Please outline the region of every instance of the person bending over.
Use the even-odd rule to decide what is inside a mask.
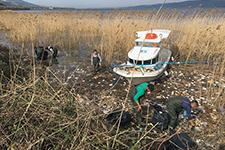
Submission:
[[[199,105],[197,101],[196,100],[190,101],[187,97],[177,96],[175,97],[173,97],[169,98],[169,99],[166,106],[167,108],[168,113],[170,117],[169,129],[170,129],[174,130],[178,124],[179,122],[178,118],[180,113],[184,112],[185,116],[187,119],[191,119],[192,118],[191,111],[197,109]]]
[[[134,96],[132,98],[133,106],[133,110],[135,114],[136,112],[136,118],[139,125],[141,121],[141,110],[142,110],[140,102],[140,98],[144,96],[147,91],[147,94],[151,94],[151,93],[154,89],[154,83],[149,83],[145,82],[143,83],[142,83],[135,87],[134,94]]]

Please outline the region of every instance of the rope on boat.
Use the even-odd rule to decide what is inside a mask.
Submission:
[[[181,62],[183,61],[180,61],[176,62],[160,62],[157,64],[156,65],[156,66],[153,68],[157,70],[161,68],[158,66],[157,65],[162,65],[166,64],[171,65],[175,65],[190,64],[209,64],[209,62],[207,61],[185,61]],[[145,65],[137,66],[139,65],[130,65],[124,64],[126,65],[117,64],[119,65],[115,64],[112,64],[111,67],[114,68],[124,68],[122,67],[127,68],[133,68],[131,67],[141,68],[143,69]]]

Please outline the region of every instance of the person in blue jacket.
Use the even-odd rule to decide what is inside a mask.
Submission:
[[[191,119],[192,118],[191,111],[194,110],[198,109],[199,104],[198,103],[196,100],[190,101],[187,97],[177,96],[175,97],[173,97],[169,98],[168,102],[166,106],[167,106],[167,110],[170,117],[170,121],[169,126],[170,129],[175,129],[178,124],[178,118],[180,113],[185,112],[185,117],[189,119]]]

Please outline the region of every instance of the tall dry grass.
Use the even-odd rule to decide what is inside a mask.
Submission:
[[[213,70],[217,76],[224,76],[225,60],[225,45],[223,41],[225,38],[225,20],[223,16],[215,17],[222,13],[214,11],[197,11],[190,14],[187,14],[175,11],[163,11],[157,16],[155,16],[156,11],[114,11],[110,12],[84,11],[57,13],[26,13],[6,12],[0,14],[0,23],[8,32],[8,37],[15,43],[24,44],[26,46],[31,47],[31,42],[35,45],[43,45],[45,46],[50,44],[59,47],[63,50],[73,53],[79,50],[82,51],[89,51],[96,49],[100,51],[103,56],[105,63],[109,64],[116,60],[125,60],[127,56],[127,52],[134,46],[135,31],[148,30],[154,28],[161,28],[173,30],[170,41],[183,57],[182,56],[183,61],[188,59],[203,60],[208,60],[217,68]]]
[[[155,17],[156,11],[115,11],[109,11],[111,12],[92,11],[58,12],[25,13],[7,12],[1,12],[0,17],[0,25],[2,29],[7,32],[9,38],[15,43],[23,45],[31,49],[31,42],[35,45],[42,45],[46,46],[50,44],[55,46],[59,46],[61,50],[68,51],[72,53],[78,51],[89,51],[96,49],[100,51],[103,56],[105,62],[109,64],[114,60],[124,60],[127,56],[127,52],[134,46],[135,33],[136,31],[147,30],[154,28],[161,28],[173,30],[169,40],[179,52],[181,55],[182,60],[192,59],[199,60],[208,60],[213,67],[212,71],[217,78],[223,77],[225,73],[225,44],[223,41],[225,38],[225,27],[224,10],[196,10],[191,13],[188,11],[184,12],[178,11],[165,10]]]
[[[205,16],[198,12],[193,15],[182,17],[179,12],[163,12],[158,16],[154,16],[154,12],[143,12],[121,11],[114,11],[109,13],[95,12],[88,12],[63,13],[22,13],[8,12],[0,13],[0,27],[15,44],[20,44],[31,49],[32,44],[39,45],[58,45],[62,50],[69,51],[76,51],[82,49],[83,44],[87,50],[98,49],[104,56],[105,61],[109,63],[115,59],[123,59],[134,43],[134,36],[136,31],[154,28],[164,28],[174,30],[170,40],[177,46],[181,54],[190,60],[193,56],[197,59],[212,59],[219,64],[213,71],[215,76],[224,76],[225,45],[223,41],[225,34],[224,18],[212,18],[207,15]],[[7,89],[1,89],[0,104],[1,118],[0,149],[3,149],[5,144],[8,148],[29,149],[127,149],[131,148],[136,149],[147,149],[152,141],[165,139],[166,135],[161,135],[151,132],[152,126],[146,127],[142,133],[130,129],[126,129],[116,132],[117,126],[110,128],[106,127],[103,121],[103,115],[99,108],[103,108],[104,104],[108,105],[118,100],[111,97],[106,97],[97,107],[94,102],[89,105],[85,96],[81,98],[79,96],[73,88],[68,88],[61,79],[47,69],[41,70],[41,73],[48,74],[56,82],[53,87],[47,77],[38,77],[35,67],[34,60],[31,59],[29,63],[25,63],[29,69],[28,78],[20,84],[15,80],[10,80]],[[223,137],[223,121],[217,120],[218,128],[220,132],[218,138]],[[221,104],[225,104],[223,98],[218,98]],[[129,102],[119,103],[122,107]],[[20,66],[18,62],[14,62],[16,67]],[[217,91],[212,94],[219,97]],[[108,95],[103,92],[103,96]]]
[[[8,35],[13,42],[18,43],[32,43],[46,45],[48,44],[57,45],[66,50],[71,50],[75,51],[85,45],[88,50],[99,49],[109,63],[115,58],[119,58],[124,54],[131,49],[134,43],[135,35],[136,31],[152,29],[153,28],[162,28],[169,29],[173,31],[171,42],[176,45],[181,53],[189,58],[194,55],[198,57],[209,57],[217,55],[224,58],[225,48],[223,41],[225,37],[225,21],[223,18],[211,17],[206,14],[204,15],[200,12],[196,12],[192,15],[184,17],[179,13],[175,11],[169,12],[162,12],[160,16],[154,16],[155,12],[137,12],[135,13],[131,11],[115,11],[103,13],[101,12],[78,12],[71,13],[0,13],[0,23],[9,31]]]

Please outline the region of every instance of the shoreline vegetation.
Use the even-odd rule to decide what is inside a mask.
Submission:
[[[32,10],[32,8],[20,6],[4,6],[0,5],[0,11],[5,10]]]
[[[146,116],[146,127],[141,131],[134,126],[127,129],[121,129],[116,125],[112,126],[105,122],[106,115],[113,110],[120,109],[127,111],[133,110],[130,101],[132,88],[126,80],[119,78],[111,72],[109,65],[116,60],[121,62],[127,59],[127,52],[133,47],[136,31],[158,28],[163,28],[173,30],[170,39],[163,42],[163,47],[170,48],[177,54],[176,61],[184,62],[201,61],[210,63],[204,64],[182,64],[171,65],[170,71],[170,78],[160,81],[156,85],[157,92],[146,98],[165,105],[167,98],[174,95],[188,96],[191,100],[198,99],[205,113],[200,114],[194,123],[198,130],[194,131],[190,129],[190,125],[181,121],[180,130],[189,133],[198,144],[200,149],[210,150],[219,148],[225,143],[224,116],[225,99],[224,88],[216,85],[225,84],[225,30],[225,18],[217,17],[217,10],[201,11],[186,15],[176,11],[163,10],[157,17],[155,11],[120,11],[116,10],[111,12],[91,11],[61,12],[28,13],[9,11],[1,11],[0,16],[0,32],[4,32],[7,37],[17,49],[0,47],[0,64],[1,70],[0,81],[0,149],[8,148],[15,149],[135,149],[151,149],[156,150],[169,136],[165,133],[156,133],[150,122],[151,114]],[[64,58],[68,63],[49,66],[35,63],[34,52],[34,46],[49,46],[57,47],[59,51],[59,59]],[[91,66],[89,62],[92,49],[97,49],[103,57],[103,69],[97,74],[93,76]],[[152,108],[148,108],[147,112],[153,112]],[[81,53],[82,57],[78,57],[76,53]]]
[[[98,49],[105,58],[106,62],[110,63],[115,59],[119,60],[124,59],[124,57],[133,45],[135,37],[135,32],[138,31],[155,28],[165,28],[173,31],[170,40],[173,45],[172,49],[177,50],[185,62],[190,59],[197,59],[197,61],[207,60],[223,66],[225,62],[224,58],[225,52],[224,53],[225,44],[222,43],[225,36],[225,32],[223,32],[225,28],[225,21],[223,17],[215,18],[201,11],[185,16],[183,14],[176,11],[166,11],[162,11],[157,17],[155,11],[138,11],[134,14],[133,11],[114,11],[105,13],[97,11],[58,12],[45,12],[40,14],[32,13],[3,12],[0,16],[0,26],[4,27],[7,31],[8,38],[14,43],[22,45],[29,46],[33,43],[35,45],[45,45],[47,44],[56,45],[68,51],[75,51],[84,47],[87,49]],[[211,12],[216,13],[215,10]],[[164,46],[168,47],[168,44]]]

